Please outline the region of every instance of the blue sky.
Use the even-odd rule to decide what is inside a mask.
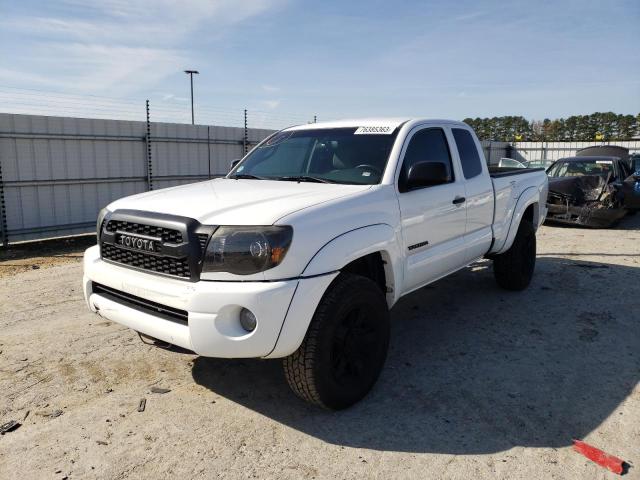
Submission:
[[[65,111],[71,111],[78,97],[96,96],[113,108],[126,103],[140,104],[148,97],[158,112],[184,112],[188,105],[188,79],[181,70],[194,67],[202,73],[195,79],[197,114],[233,115],[244,107],[280,118],[331,118],[386,115],[458,118],[515,114],[537,119],[611,110],[622,114],[640,112],[640,3],[636,1],[489,1],[485,2],[407,1],[181,0],[99,0],[0,1],[0,110],[25,108],[29,92],[46,102],[51,97],[51,109],[70,98]],[[49,97],[39,92],[60,92]]]

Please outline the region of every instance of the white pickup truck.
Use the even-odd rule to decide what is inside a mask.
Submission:
[[[223,178],[139,194],[115,201],[100,212],[97,224],[98,245],[87,249],[84,259],[84,291],[88,308],[106,318],[132,328],[143,335],[205,356],[232,358],[284,358],[284,373],[293,391],[303,399],[329,409],[346,408],[363,398],[376,382],[385,361],[389,339],[389,310],[401,297],[481,259],[490,258],[498,285],[509,290],[524,290],[532,278],[536,256],[535,232],[546,216],[547,178],[543,169],[489,169],[474,131],[464,123],[440,120],[372,119],[301,125],[276,132],[253,149]]]

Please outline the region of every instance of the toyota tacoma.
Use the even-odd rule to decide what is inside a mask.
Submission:
[[[284,129],[263,140],[222,178],[135,195],[114,201],[101,211],[97,222],[98,244],[85,252],[83,288],[88,307],[94,312],[151,338],[209,357],[283,359],[285,377],[295,393],[304,400],[328,409],[343,409],[362,399],[371,389],[383,368],[389,343],[389,309],[405,295],[483,258],[491,259],[497,284],[508,290],[524,290],[532,279],[536,257],[536,231],[546,217],[547,177],[543,169],[489,168],[473,129],[456,121],[405,119],[370,119],[309,124]]]

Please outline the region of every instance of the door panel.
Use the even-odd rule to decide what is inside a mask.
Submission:
[[[409,291],[438,278],[445,274],[462,266],[465,262],[465,253],[464,232],[466,220],[466,212],[463,204],[452,204],[453,199],[457,196],[464,196],[464,188],[454,183],[421,189],[416,191],[400,194],[400,206],[406,258],[405,281],[404,290]]]
[[[406,262],[403,289],[404,294],[463,266],[465,262],[465,250],[464,237],[466,221],[466,206],[464,201],[454,203],[454,200],[464,198],[465,192],[459,169],[452,160],[447,136],[442,128],[417,128],[409,137],[408,145],[403,153],[403,162],[399,177],[399,200]],[[434,186],[425,187],[410,191],[403,191],[403,181],[411,165],[424,161],[441,161],[449,166],[451,182]]]

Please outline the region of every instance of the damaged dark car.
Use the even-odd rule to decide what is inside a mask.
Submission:
[[[630,166],[619,157],[607,156],[578,156],[558,160],[547,169],[549,180],[549,193],[547,202],[548,212],[547,218],[549,222],[563,223],[595,228],[605,228],[613,225],[630,212],[640,209],[640,172],[632,172]]]

